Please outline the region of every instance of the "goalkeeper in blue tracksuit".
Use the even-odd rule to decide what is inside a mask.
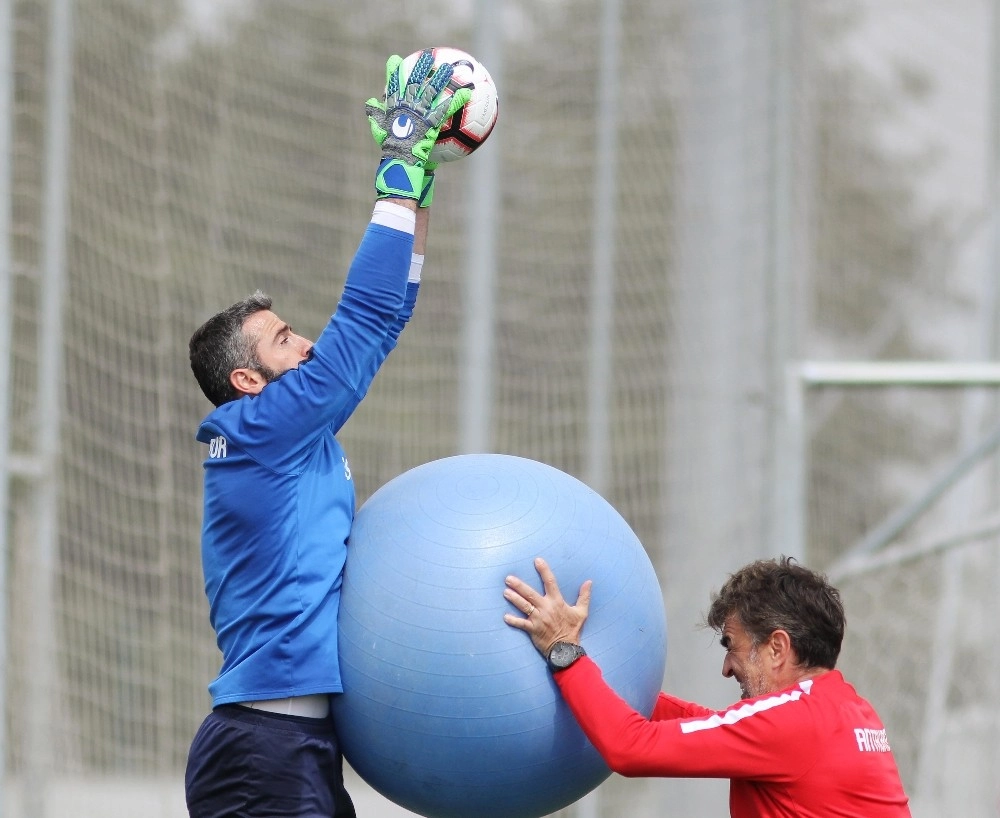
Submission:
[[[433,186],[433,168],[426,162],[442,123],[468,99],[469,91],[448,89],[451,65],[433,70],[429,51],[405,78],[398,56],[388,60],[385,99],[366,104],[373,135],[383,151],[374,182],[377,198],[372,217],[348,272],[342,297],[328,325],[314,344],[302,337],[272,311],[270,298],[259,292],[215,315],[193,334],[189,347],[192,370],[204,393],[216,408],[203,420],[196,437],[208,447],[204,468],[203,569],[211,621],[222,656],[222,669],[209,686],[213,707],[191,744],[185,781],[188,809],[192,818],[231,816],[355,816],[354,807],[343,783],[342,760],[329,707],[329,696],[342,691],[337,652],[337,617],[346,547],[356,504],[349,461],[335,435],[360,402],[412,313],[417,294]]]

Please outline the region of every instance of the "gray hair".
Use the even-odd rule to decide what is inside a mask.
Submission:
[[[272,309],[272,299],[258,289],[251,295],[213,316],[194,332],[189,343],[189,355],[192,371],[204,394],[217,407],[238,398],[240,394],[233,386],[230,380],[231,373],[238,368],[258,369],[260,365],[255,350],[257,339],[249,337],[242,331],[246,319],[255,313]]]
[[[796,563],[793,558],[783,556],[777,559],[755,561],[734,572],[714,596],[705,624],[720,633],[728,618],[734,614],[750,636],[754,645],[762,644],[776,629],[786,630],[799,660],[804,667],[835,668],[846,629],[846,618],[839,591],[828,583],[824,575]]]

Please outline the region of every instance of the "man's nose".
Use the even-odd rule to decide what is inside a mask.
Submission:
[[[734,674],[732,663],[728,655],[723,662],[722,671],[722,675],[726,678],[731,678]]]

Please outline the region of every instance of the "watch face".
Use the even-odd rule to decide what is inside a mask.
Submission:
[[[559,642],[554,645],[550,653],[549,662],[554,668],[561,669],[568,667],[579,658],[585,654],[582,648],[578,645],[566,642]]]

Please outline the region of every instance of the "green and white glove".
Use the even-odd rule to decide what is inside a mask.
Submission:
[[[427,168],[429,154],[438,135],[441,125],[466,103],[471,95],[471,89],[459,89],[450,94],[444,94],[453,73],[451,64],[443,64],[431,73],[433,57],[429,49],[421,54],[404,83],[401,72],[403,61],[398,55],[391,56],[386,65],[386,89],[384,103],[372,97],[365,103],[373,138],[383,151],[375,182],[378,198],[392,197],[413,198],[426,207],[433,196],[433,163]]]

